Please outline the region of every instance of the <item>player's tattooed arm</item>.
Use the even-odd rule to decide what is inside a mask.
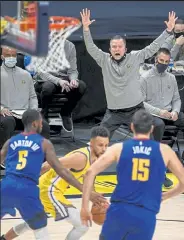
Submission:
[[[7,140],[3,146],[0,153],[0,164],[4,164],[6,156],[7,153],[10,140]]]
[[[53,145],[50,141],[45,139],[43,143],[43,147],[45,154],[46,161],[48,162],[51,167],[55,170],[57,174],[71,185],[76,188],[80,191],[82,191],[83,186],[70,172],[70,171],[65,168],[58,159],[56,155],[55,150]]]

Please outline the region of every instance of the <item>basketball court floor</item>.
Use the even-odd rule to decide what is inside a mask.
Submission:
[[[183,240],[184,238],[184,194],[177,197],[162,203],[161,210],[157,217],[157,222],[156,231],[153,240]],[[66,220],[58,222],[54,222],[53,218],[48,218],[48,227],[51,239],[58,240],[64,240],[68,233],[72,227]],[[97,226],[94,222],[93,225],[82,239],[83,240],[98,240],[99,234],[101,230],[101,226]],[[4,233],[14,225],[20,222],[19,215],[17,215],[15,219],[8,219],[10,216],[7,215],[5,219],[1,223],[1,232]],[[16,239],[23,240],[33,240],[34,238],[33,232],[29,231]],[[72,199],[73,204],[80,209],[81,205],[81,198]],[[115,240],[117,239],[112,239]]]

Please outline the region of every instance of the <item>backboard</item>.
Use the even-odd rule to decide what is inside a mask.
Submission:
[[[19,51],[29,54],[29,55],[42,57],[46,56],[48,52],[49,38],[49,16],[48,12],[49,8],[49,1],[17,1],[17,19],[9,18],[11,17],[1,16],[8,21],[8,26],[4,32],[5,32],[1,38],[1,45],[6,45],[15,48]],[[26,24],[33,24],[34,26],[32,29],[26,28]]]

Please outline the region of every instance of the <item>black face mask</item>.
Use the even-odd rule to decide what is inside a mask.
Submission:
[[[165,72],[166,68],[167,70],[168,64],[157,63],[156,66],[158,72],[161,73]]]
[[[119,64],[126,58],[126,54],[125,52],[124,56],[122,56],[119,60],[115,59],[111,54],[111,58]]]
[[[174,35],[176,39],[183,35],[184,37],[184,32],[175,33],[174,31]]]

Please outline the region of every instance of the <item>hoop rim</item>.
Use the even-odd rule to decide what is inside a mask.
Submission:
[[[50,23],[49,26],[50,29],[57,29],[64,28],[70,26],[76,26],[81,24],[79,23],[81,23],[79,19],[73,17],[57,16],[52,16],[51,15],[50,20],[57,21],[62,21],[64,20],[65,22],[61,24],[57,23]]]
[[[51,21],[49,24],[49,29],[52,30],[57,29],[57,30],[66,28],[70,26],[74,26],[73,27],[80,25],[81,23],[79,19],[73,17],[59,16],[50,16],[49,19]],[[9,22],[13,24],[19,24],[21,31],[26,31],[32,29],[36,29],[36,18],[34,17],[29,17],[19,21],[16,19],[9,16],[4,16],[4,19]],[[63,20],[63,23],[59,23],[57,22],[62,22]],[[52,22],[53,21],[55,22]],[[58,23],[55,23],[56,22]]]

